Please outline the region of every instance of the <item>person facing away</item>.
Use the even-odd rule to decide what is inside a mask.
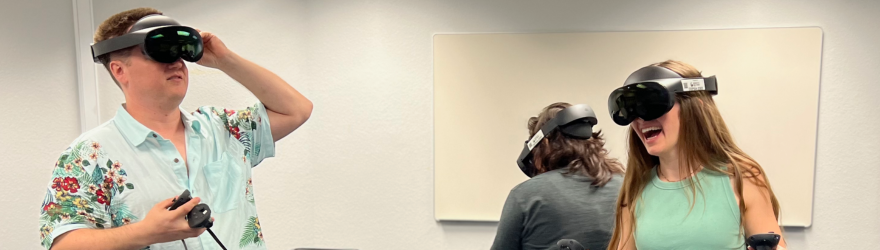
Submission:
[[[610,238],[614,219],[614,207],[622,180],[623,167],[621,163],[607,154],[601,132],[594,132],[590,139],[582,139],[566,136],[557,129],[544,137],[532,151],[534,171],[537,175],[513,188],[510,192],[504,205],[492,250],[543,250],[551,248],[561,239],[574,239],[589,249],[605,249]],[[572,105],[560,102],[548,106],[536,117],[531,117],[528,122],[528,126],[530,138],[536,134],[543,126],[559,112]]]
[[[627,170],[618,201],[614,234],[607,250],[632,249],[746,249],[745,237],[755,234],[772,232],[782,235],[778,223],[779,205],[761,166],[734,143],[733,138],[709,92],[704,90],[675,93],[673,106],[658,118],[647,121],[636,117],[629,126]],[[699,70],[683,62],[670,60],[650,65],[662,67],[661,71],[669,70],[672,76],[662,78],[703,78]],[[777,249],[782,249],[786,246],[783,237]]]
[[[52,170],[39,218],[42,245],[48,249],[220,249],[211,236],[204,234],[205,228],[190,228],[183,216],[199,203],[209,204],[214,221],[212,229],[227,249],[266,249],[255,204],[251,174],[252,167],[275,154],[274,142],[284,137],[299,127],[311,116],[312,103],[277,75],[229,50],[218,37],[208,32],[199,31],[204,43],[204,55],[197,63],[223,72],[248,89],[260,101],[251,107],[239,110],[203,106],[191,113],[179,107],[188,89],[188,70],[181,58],[171,63],[160,63],[144,55],[140,45],[119,50],[99,58],[126,98],[111,120],[81,135],[61,154]],[[163,13],[151,8],[137,8],[115,14],[99,25],[94,37],[96,43],[126,34],[135,22],[144,17]],[[175,210],[167,210],[175,196],[180,194],[189,189],[194,198]]]

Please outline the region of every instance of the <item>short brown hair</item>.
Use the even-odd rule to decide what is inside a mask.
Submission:
[[[137,21],[146,16],[156,14],[164,14],[157,9],[144,7],[132,9],[118,13],[110,17],[101,23],[94,35],[94,42],[96,43],[110,39],[125,34],[131,26],[133,26]],[[126,49],[125,49],[103,55],[98,58],[108,71],[110,71],[109,64],[112,58],[127,58],[130,54],[130,50]],[[112,77],[118,86],[119,85],[118,81],[113,76],[111,71],[111,77]]]
[[[611,180],[613,174],[622,174],[624,171],[622,163],[608,155],[608,150],[604,148],[605,143],[600,131],[594,132],[592,138],[584,139],[563,136],[560,131],[556,130],[545,137],[533,151],[534,165],[538,174],[567,167],[567,174],[577,173],[594,179],[591,185],[601,187]],[[555,117],[559,112],[573,105],[562,102],[558,102],[545,107],[537,117],[531,117],[528,122],[529,136],[534,136],[546,122]]]

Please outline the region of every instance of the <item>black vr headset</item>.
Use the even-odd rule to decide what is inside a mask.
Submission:
[[[91,45],[93,59],[96,63],[100,63],[99,57],[116,51],[138,45],[139,44],[144,55],[153,60],[162,63],[172,63],[176,61],[180,58],[192,62],[197,62],[203,56],[203,42],[199,32],[190,27],[183,26],[173,19],[162,15],[149,15],[139,20],[132,26],[130,31],[126,34],[93,44]]]
[[[623,86],[614,90],[609,97],[608,106],[612,119],[617,125],[626,126],[638,117],[647,121],[657,119],[671,110],[675,103],[675,94],[693,91],[707,91],[713,95],[717,95],[717,84],[715,76],[703,78],[684,78],[675,72],[666,68],[658,66],[647,66],[636,71],[627,78]]]
[[[518,158],[517,163],[522,172],[531,178],[537,174],[533,163],[532,150],[546,137],[558,129],[565,136],[583,139],[588,139],[592,137],[592,127],[597,124],[597,119],[593,110],[587,104],[580,104],[571,106],[557,113],[555,117],[546,122],[541,128],[530,140],[526,141],[523,150]]]

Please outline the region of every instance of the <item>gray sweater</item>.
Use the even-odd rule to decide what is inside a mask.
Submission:
[[[518,185],[512,189],[504,205],[492,250],[545,250],[555,246],[560,239],[572,239],[578,241],[588,249],[597,250],[606,248],[611,237],[615,219],[615,205],[622,182],[622,176],[615,175],[604,187],[591,187],[592,178],[577,174],[563,175],[568,169],[559,169],[538,175]]]

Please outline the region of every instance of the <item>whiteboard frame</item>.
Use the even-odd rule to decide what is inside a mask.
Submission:
[[[436,59],[436,41],[435,37],[438,35],[466,35],[475,34],[479,35],[494,34],[555,34],[578,33],[614,33],[619,32],[623,33],[644,32],[664,32],[687,31],[713,31],[736,30],[752,30],[783,29],[814,28],[819,30],[819,61],[818,78],[819,76],[818,89],[817,104],[815,112],[816,116],[816,133],[813,135],[814,139],[812,175],[812,188],[809,193],[811,197],[809,218],[807,223],[795,223],[783,224],[779,221],[780,225],[785,227],[800,228],[807,228],[811,227],[814,215],[816,170],[818,151],[818,125],[820,117],[822,80],[822,63],[824,60],[824,39],[825,31],[819,26],[792,26],[788,27],[749,27],[690,29],[646,30],[615,30],[611,31],[605,30],[546,30],[531,32],[527,31],[513,32],[436,32],[432,34],[432,52],[431,56],[432,64],[432,74],[431,72],[433,98],[432,101],[432,117],[434,121],[432,124],[432,131],[436,131],[436,87],[435,79]],[[464,222],[487,223],[498,223],[497,219],[492,220],[482,219],[471,219],[452,217],[440,215],[437,211],[437,196],[436,139],[436,132],[432,134],[433,145],[432,164],[434,164],[434,187],[433,200],[436,204],[433,206],[435,221],[440,222]]]

